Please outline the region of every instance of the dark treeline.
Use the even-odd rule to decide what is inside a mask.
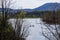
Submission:
[[[47,23],[53,23],[51,24],[55,23],[60,24],[60,10],[56,10],[58,11],[50,11],[46,14],[43,16],[43,21],[45,21]]]
[[[20,16],[21,13],[22,13],[22,16],[25,15],[24,19],[25,18],[39,18],[44,17],[42,16],[46,14],[50,11],[39,11],[27,12],[23,10],[22,12],[21,11],[12,15],[11,18],[16,18],[16,16]]]

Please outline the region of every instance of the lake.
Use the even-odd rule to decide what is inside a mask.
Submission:
[[[27,38],[25,39],[28,40],[48,40],[45,36],[44,37],[42,33],[44,32],[44,34],[48,36],[51,40],[58,40],[51,34],[53,33],[50,33],[49,29],[46,27],[49,26],[50,26],[50,30],[54,33],[56,33],[55,26],[60,26],[58,25],[51,25],[47,24],[41,20],[43,19],[41,18],[24,18],[26,19],[22,19],[24,20],[23,25],[24,27],[24,25],[30,28],[27,30],[29,30],[29,34]],[[14,25],[12,25],[15,30],[15,25],[14,27],[15,23],[16,20],[15,19],[10,19],[9,22],[10,22]],[[48,26],[46,26],[46,25],[47,25]]]

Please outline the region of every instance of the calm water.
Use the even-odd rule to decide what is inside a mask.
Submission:
[[[51,38],[51,40],[56,40],[49,31],[47,27],[44,25],[48,25],[44,23],[41,18],[25,18],[24,21],[23,26],[27,25],[29,28],[29,34],[27,38],[25,39],[28,40],[49,40],[42,35],[42,31]],[[10,22],[14,25],[12,25],[14,29],[15,27],[14,28],[15,23],[15,19],[10,19],[9,22]],[[55,30],[54,25],[51,25],[52,28],[50,29],[54,32],[56,31],[54,30],[54,28]],[[46,33],[47,33],[48,34],[46,34]],[[48,35],[49,34],[51,35]]]

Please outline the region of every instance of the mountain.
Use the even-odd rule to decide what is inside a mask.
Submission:
[[[60,3],[47,3],[43,5],[34,9],[35,10],[42,10],[43,11],[48,10],[53,11],[59,9],[60,9]]]
[[[2,10],[7,11],[7,9],[9,13],[15,13],[20,12],[20,9],[17,9],[5,8],[4,9],[0,8],[0,12],[2,12]]]
[[[43,4],[43,5],[33,9],[22,9],[28,12],[39,11],[39,10],[42,11],[49,11],[47,10],[53,11],[59,9],[60,9],[60,3],[45,3],[47,4]],[[13,9],[7,8],[3,10],[8,10],[12,13],[13,13],[16,12],[14,13],[21,11],[20,9]],[[2,8],[0,8],[0,12],[2,12]]]
[[[43,4],[43,5],[33,9],[23,9],[28,12],[39,11],[39,10],[42,11],[49,11],[47,10],[52,11],[59,9],[60,9],[60,3],[45,3],[47,4]]]
[[[31,12],[35,10],[32,9],[23,9],[24,11]]]

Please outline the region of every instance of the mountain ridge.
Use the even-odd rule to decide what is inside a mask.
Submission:
[[[45,3],[47,4],[43,4],[43,5],[33,9],[29,9],[31,12],[34,11],[55,11],[59,9],[60,9],[60,3]],[[28,9],[25,10],[26,12],[27,10]]]
[[[39,7],[35,8],[35,10],[44,10],[42,11],[46,10],[50,10],[51,11],[56,10],[60,8],[60,3],[47,3]]]
[[[33,9],[21,9],[28,12],[39,11],[54,11],[60,9],[60,3],[45,3],[47,4],[43,4],[43,5]],[[5,11],[6,9],[9,10],[11,12],[18,12],[22,10],[20,9],[13,9],[8,8],[4,9]],[[0,8],[0,12],[2,12],[2,8]]]

